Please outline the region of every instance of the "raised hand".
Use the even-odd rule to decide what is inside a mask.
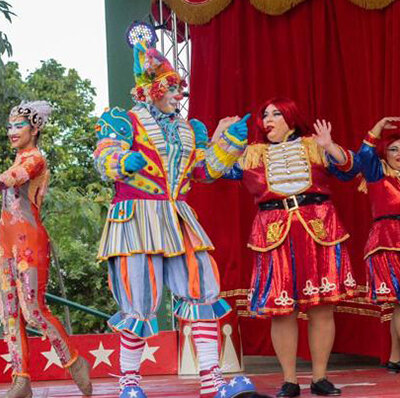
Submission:
[[[132,151],[132,153],[127,156],[124,160],[124,166],[125,170],[129,173],[133,173],[138,171],[142,169],[147,163],[147,161],[146,161],[141,153],[136,151]]]
[[[394,129],[399,127],[391,123],[396,122],[400,122],[400,117],[384,117],[376,123],[374,127],[371,129],[371,133],[377,138],[380,138],[383,129]]]
[[[333,145],[333,142],[331,136],[332,127],[330,122],[326,122],[324,118],[321,122],[321,120],[317,119],[315,123],[313,124],[315,132],[312,136],[316,143],[320,146],[325,149],[327,149]]]
[[[195,136],[196,148],[203,148],[203,149],[207,148],[208,140],[208,131],[204,123],[196,119],[191,119],[189,122],[194,132]]]
[[[229,126],[236,122],[240,120],[240,116],[234,116],[232,117],[226,117],[220,120],[217,127],[216,128],[211,139],[212,143],[216,142],[220,138],[221,134],[229,128]]]
[[[247,120],[251,117],[251,113],[248,113],[240,120],[230,125],[228,129],[228,132],[240,140],[244,140],[247,139],[248,128],[247,124]]]

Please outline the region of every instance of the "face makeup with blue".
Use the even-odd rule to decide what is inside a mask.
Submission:
[[[7,127],[7,134],[12,148],[21,150],[24,149],[28,149],[32,148],[36,146],[36,139],[38,132],[37,128],[33,128],[30,123],[29,120],[22,116],[15,116],[10,118]]]
[[[179,102],[183,99],[182,90],[181,86],[170,86],[168,90],[161,99],[154,101],[154,105],[162,112],[168,114],[174,113],[177,108],[178,108]]]
[[[278,143],[283,141],[290,130],[288,125],[285,120],[281,112],[276,108],[274,104],[270,104],[265,108],[263,118],[263,126],[267,135],[268,140],[274,143]]]

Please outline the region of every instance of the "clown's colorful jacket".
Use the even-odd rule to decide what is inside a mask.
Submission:
[[[346,158],[346,163],[342,165],[337,165],[334,159],[329,157],[318,146],[311,137],[297,137],[292,135],[288,141],[277,144],[253,144],[248,147],[243,157],[228,175],[228,178],[242,178],[244,184],[253,196],[257,205],[264,202],[277,201],[282,201],[294,195],[314,193],[330,196],[330,181],[332,174],[342,180],[350,180],[354,175],[354,153],[341,148]],[[311,204],[293,209],[258,210],[254,220],[248,244],[252,250],[264,252],[274,249],[283,243],[288,235],[292,222],[299,220],[308,234],[319,244],[329,246],[344,241],[349,237],[338,217],[332,201],[328,200],[318,204]]]
[[[361,171],[366,181],[368,194],[371,205],[372,216],[374,221],[364,250],[365,258],[381,250],[389,250],[400,251],[400,172],[395,170],[388,165],[385,161],[380,159],[376,151],[375,146],[378,140],[369,132],[356,156],[360,159]]]
[[[94,155],[96,168],[104,179],[112,179],[115,184],[115,195],[110,208],[99,251],[98,259],[106,259],[110,257],[136,253],[159,254],[166,256],[175,256],[185,253],[182,228],[186,228],[194,250],[212,250],[213,245],[198,221],[193,211],[185,201],[193,181],[210,182],[227,173],[245,150],[246,140],[240,141],[227,131],[223,133],[218,141],[205,150],[196,147],[195,135],[189,123],[181,117],[175,117],[174,128],[179,136],[182,146],[180,163],[172,165],[168,162],[167,145],[162,129],[150,112],[149,105],[140,103],[129,111],[125,111],[119,108],[113,108],[102,115],[97,124],[98,143]],[[124,160],[132,151],[139,151],[148,163],[144,168],[134,173],[127,172],[124,168]],[[172,185],[168,173],[170,167],[175,167],[175,178]]]

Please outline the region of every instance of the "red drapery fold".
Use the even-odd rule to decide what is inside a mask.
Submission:
[[[316,118],[324,118],[332,122],[334,140],[351,149],[357,149],[366,133],[381,116],[400,114],[400,1],[383,10],[371,11],[358,7],[347,0],[308,0],[278,18],[258,12],[248,1],[234,0],[230,6],[206,25],[191,26],[192,48],[192,63],[190,115],[204,121],[211,131],[221,117],[255,111],[264,100],[275,95],[285,95],[296,100],[311,122]],[[252,200],[240,183],[221,180],[209,186],[196,185],[191,201],[217,248],[215,255],[221,271],[222,289],[241,315],[245,315],[246,291],[250,283],[252,253],[245,248],[255,210]],[[339,309],[336,345],[337,351],[386,356],[387,339],[381,335],[379,307],[346,303]],[[334,199],[340,215],[351,234],[350,247],[358,279],[364,280],[365,271],[362,259],[362,251],[371,221],[369,207],[366,197],[357,191],[357,183],[334,183],[335,191]],[[246,354],[271,354],[268,328],[269,322],[243,317],[241,321]],[[355,316],[366,328],[353,331]],[[308,352],[304,337],[299,351],[304,355]],[[370,338],[382,339],[382,344],[370,345]]]

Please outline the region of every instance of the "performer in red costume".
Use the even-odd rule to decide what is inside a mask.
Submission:
[[[258,135],[257,142],[249,145],[241,161],[234,168],[230,178],[243,178],[244,184],[254,196],[259,209],[254,221],[248,246],[254,251],[254,264],[251,287],[250,310],[257,317],[272,317],[271,336],[274,348],[283,369],[284,382],[277,397],[295,397],[301,394],[296,375],[296,357],[298,337],[297,315],[300,311],[308,314],[309,320],[309,342],[312,359],[313,381],[311,385],[312,392],[319,395],[340,395],[341,391],[326,379],[326,367],[334,339],[335,329],[333,314],[334,305],[341,300],[354,295],[356,289],[345,241],[349,236],[339,220],[330,198],[329,180],[332,174],[345,181],[353,177],[353,154],[332,142],[330,123],[318,121],[314,124],[315,134],[311,137],[304,118],[293,101],[286,98],[274,98],[265,102],[257,114]]]
[[[65,368],[69,370],[74,380],[84,395],[91,395],[92,389],[89,377],[89,365],[70,344],[68,336],[59,320],[52,315],[45,303],[45,295],[50,263],[50,247],[48,235],[41,222],[40,213],[41,204],[46,191],[49,175],[45,159],[37,147],[38,137],[51,112],[49,104],[44,101],[24,102],[12,109],[7,128],[8,136],[12,147],[18,151],[14,164],[0,176],[0,190],[3,198],[0,225],[0,314],[4,335],[11,358],[11,364],[13,372],[13,383],[11,389],[6,393],[5,398],[28,398],[33,396],[30,383],[28,342],[26,332],[27,323],[42,332],[50,341]]]
[[[400,331],[400,200],[400,128],[392,122],[400,122],[400,117],[386,117],[379,121],[367,135],[357,155],[359,159],[361,170],[365,180],[361,188],[364,192],[368,192],[373,218],[373,222],[365,248],[365,257],[367,269],[367,282],[369,299],[374,302],[381,303],[395,303],[391,326],[392,347],[390,357],[387,366],[390,371],[400,372],[400,351],[399,347]]]

